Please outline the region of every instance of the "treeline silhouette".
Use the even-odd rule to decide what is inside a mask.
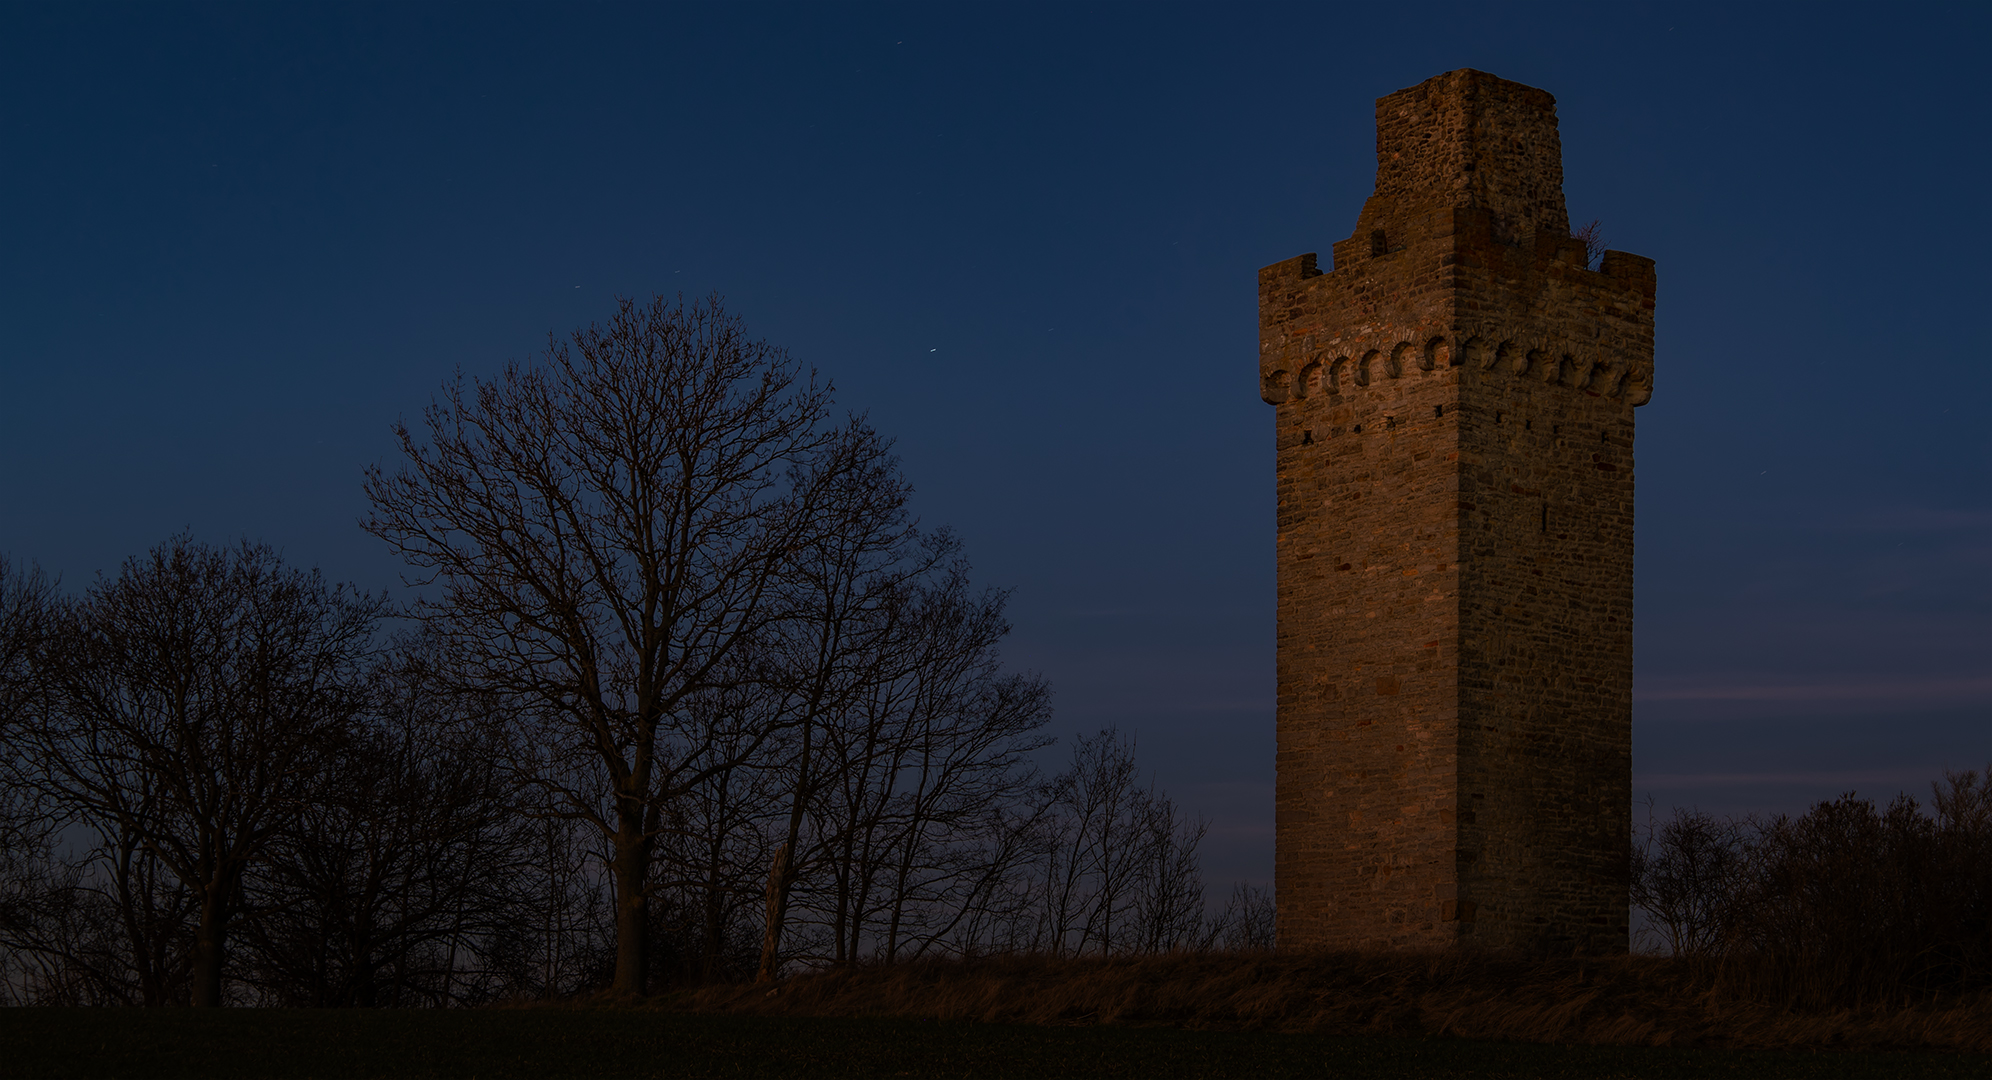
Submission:
[[[1952,772],[1935,785],[1928,808],[1905,793],[1884,807],[1850,793],[1800,815],[1738,820],[1678,807],[1663,819],[1651,816],[1632,849],[1633,903],[1647,915],[1646,944],[1691,962],[1716,989],[1807,1007],[1886,1008],[1992,988],[1992,767],[1986,773]]]
[[[829,387],[720,307],[655,299],[550,345],[540,362],[445,386],[416,433],[399,426],[400,467],[368,471],[369,530],[405,557],[419,599],[405,608],[288,565],[267,545],[174,538],[73,594],[30,567],[0,565],[0,840],[0,991],[9,1003],[442,1006],[776,976],[799,967],[1015,952],[1074,957],[1272,945],[1271,898],[1241,885],[1224,906],[1207,906],[1196,855],[1206,827],[1141,778],[1132,740],[1110,729],[1074,742],[1062,770],[1040,773],[1051,688],[999,664],[1006,593],[976,586],[957,538],[916,528],[897,458],[860,416],[832,422]]]

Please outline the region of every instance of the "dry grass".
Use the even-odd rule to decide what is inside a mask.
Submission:
[[[698,1012],[769,1016],[892,1017],[1040,1024],[1097,1024],[1358,1034],[1438,1035],[1546,1043],[1782,1049],[1808,1047],[1992,1051],[1992,997],[1885,1010],[1807,1011],[1747,998],[1725,989],[1721,974],[1657,958],[1533,961],[1451,953],[1434,955],[1313,954],[1193,955],[1081,960],[1011,957],[854,968],[803,975],[775,985],[713,987],[671,997],[666,1007]]]

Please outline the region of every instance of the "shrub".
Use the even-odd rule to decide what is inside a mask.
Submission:
[[[1633,851],[1633,903],[1647,913],[1661,942],[1676,956],[1721,960],[1723,983],[1734,989],[1814,1006],[1885,1006],[1992,987],[1992,772],[1952,773],[1935,786],[1928,810],[1906,794],[1883,808],[1850,792],[1796,817],[1781,814],[1759,823],[1717,819],[1693,810],[1677,810],[1663,826],[1651,827]]]

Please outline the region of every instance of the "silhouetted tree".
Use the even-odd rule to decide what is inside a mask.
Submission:
[[[55,600],[47,580],[37,572],[17,569],[0,555],[0,781],[0,854],[0,947],[7,948],[7,976],[14,981],[32,976],[21,966],[34,964],[51,893],[59,889],[53,879],[57,871],[52,855],[54,823],[18,778],[28,763],[26,743],[18,726],[34,696],[31,683],[37,669],[36,657],[44,649]]]
[[[1599,268],[1605,249],[1605,242],[1600,221],[1594,220],[1573,231],[1572,236],[1583,243],[1585,252],[1585,267],[1591,269]]]
[[[46,648],[52,622],[58,606],[53,584],[37,569],[16,569],[4,555],[0,555],[0,733],[8,740],[0,745],[11,751],[15,745],[12,726],[25,712],[33,696],[32,682],[37,671],[36,658]]]
[[[403,461],[398,473],[368,472],[369,531],[390,543],[439,591],[416,611],[480,688],[496,697],[517,779],[538,791],[542,810],[591,824],[608,843],[615,904],[617,990],[643,989],[652,858],[668,806],[724,767],[758,751],[763,737],[737,738],[739,718],[689,706],[734,669],[729,663],[785,613],[779,579],[792,554],[820,523],[816,499],[824,484],[828,390],[779,350],[755,340],[713,300],[688,307],[659,298],[644,306],[624,300],[610,322],[551,343],[543,365],[509,366],[493,381],[457,382],[426,412],[427,446],[400,426]],[[600,764],[600,774],[574,768],[582,757]]]
[[[898,460],[861,418],[829,424],[827,387],[718,307],[656,299],[550,345],[543,362],[449,385],[426,413],[425,438],[400,427],[401,467],[368,471],[369,530],[398,549],[425,588],[419,638],[383,641],[384,600],[329,586],[252,542],[220,550],[177,537],[72,600],[37,573],[0,569],[0,981],[7,1001],[61,1004],[455,1005],[689,980],[772,977],[784,967],[1020,949],[1090,954],[1199,948],[1271,934],[1265,896],[1247,892],[1207,919],[1195,854],[1205,828],[1138,776],[1131,742],[1110,731],[1079,741],[1070,770],[1044,782],[1031,762],[1051,710],[1047,683],[1000,667],[1006,593],[976,587],[954,537],[916,530]]]
[[[1159,951],[1204,945],[1204,903],[1196,850],[1208,827],[1200,820],[1184,820],[1168,796],[1141,784],[1133,741],[1110,727],[1093,736],[1076,738],[1069,767],[1044,789],[1045,810],[1035,822],[1040,834],[1037,865],[1020,886],[1032,894],[1011,934],[1010,945],[1057,956]]]
[[[992,838],[1001,833],[1004,810],[1028,794],[1036,781],[1027,756],[1049,742],[1038,734],[1049,717],[1049,687],[1040,679],[1002,672],[995,648],[1008,631],[1003,592],[974,590],[956,541],[943,534],[928,539],[912,564],[920,576],[895,581],[844,630],[849,640],[864,644],[851,652],[852,689],[822,714],[814,768],[821,781],[807,802],[807,829],[797,831],[791,870],[802,880],[812,923],[824,936],[820,958],[838,964],[919,954],[953,932],[993,878],[1015,867]],[[772,973],[767,952],[763,955],[763,975]]]
[[[291,570],[266,546],[212,549],[181,536],[128,563],[66,610],[46,654],[42,688],[50,698],[17,727],[29,761],[16,773],[59,819],[90,829],[101,839],[95,856],[108,864],[136,958],[158,953],[151,926],[171,911],[152,901],[162,884],[151,869],[156,860],[186,892],[193,911],[192,994],[195,1005],[220,1005],[229,938],[241,910],[243,878],[291,815],[310,803],[331,753],[365,703],[364,679],[384,602],[325,584],[316,573]]]
[[[288,816],[248,881],[255,909],[245,926],[256,983],[277,1003],[298,1006],[376,1006],[451,1002],[458,968],[530,906],[530,898],[519,887],[530,840],[530,826],[516,815],[492,759],[491,744],[457,714],[470,703],[439,683],[425,656],[413,649],[394,655],[375,681],[374,709],[345,737],[327,763],[318,796]]]
[[[1992,784],[1977,772],[1961,772],[1934,785],[1930,810],[1904,794],[1883,808],[1852,793],[1817,804],[1806,813],[1745,822],[1717,819],[1693,810],[1677,810],[1633,849],[1634,902],[1653,922],[1660,940],[1677,956],[1715,960],[1729,989],[1818,1006],[1892,1005],[1937,994],[1974,991],[1992,984]]]
[[[1893,1004],[1910,995],[1979,989],[1992,982],[1992,787],[1980,773],[1951,773],[1935,787],[1934,815],[1904,794],[1883,809],[1850,793],[1796,817],[1780,815],[1764,822],[1752,839],[1747,880],[1735,897],[1731,952],[1756,959],[1783,993],[1824,1003]]]
[[[1745,880],[1749,864],[1749,833],[1746,823],[1717,818],[1697,810],[1676,808],[1665,822],[1655,824],[1649,807],[1648,820],[1631,851],[1631,901],[1647,912],[1652,924],[1651,930],[1674,956],[1703,959],[1719,954],[1733,928],[1735,899]]]
[[[744,754],[740,742],[760,738],[766,722],[722,725],[704,722],[727,733],[727,739],[712,747],[712,757],[721,766],[672,804],[661,843],[659,889],[684,895],[689,931],[696,936],[690,970],[677,973],[704,983],[753,977],[766,930],[766,886],[786,811],[782,782],[785,774],[767,762],[789,760],[800,733],[790,729],[764,742],[758,755]],[[728,680],[725,688],[699,696],[690,707],[738,716],[762,713],[779,707],[780,692],[765,679],[745,674]]]
[[[1267,890],[1238,881],[1225,907],[1212,922],[1212,926],[1206,936],[1206,945],[1232,952],[1260,952],[1275,949],[1277,939],[1277,910],[1273,895]]]
[[[838,723],[868,693],[878,693],[891,678],[896,612],[904,584],[933,564],[933,556],[918,543],[905,505],[909,490],[884,439],[856,425],[843,431],[828,448],[833,467],[825,470],[814,526],[802,534],[784,562],[780,583],[790,617],[770,624],[757,652],[766,670],[767,706],[784,719],[785,739],[772,748],[786,813],[767,884],[759,980],[773,979],[779,963],[781,939],[794,887],[813,859],[804,849],[806,822],[829,788],[848,781],[849,763],[832,746]]]

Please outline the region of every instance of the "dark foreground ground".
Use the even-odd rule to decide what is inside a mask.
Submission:
[[[1165,1028],[1012,1025],[894,1019],[744,1017],[614,1009],[545,1009],[464,1011],[188,1011],[0,1009],[0,1077],[472,1077],[488,1080],[515,1077],[1544,1077],[1992,1077],[1992,1055],[1925,1052],[1744,1051],[1484,1042],[1460,1039],[1193,1031]]]

